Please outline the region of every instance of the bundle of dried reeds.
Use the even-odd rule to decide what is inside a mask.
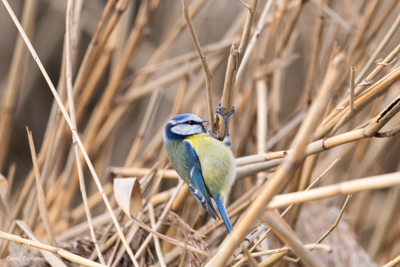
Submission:
[[[400,263],[398,199],[400,195],[400,144],[397,134],[400,130],[400,67],[397,58],[399,51],[400,6],[397,0],[348,1],[311,0],[165,1],[160,0],[54,1],[27,0],[22,2],[2,0],[0,22],[2,37],[0,43],[0,129],[0,266],[273,266],[395,266]],[[237,177],[226,206],[235,231],[229,236],[221,220],[215,221],[207,215],[172,168],[163,151],[162,132],[169,119],[178,114],[190,112],[210,121],[210,127],[220,141],[224,138],[225,126],[222,119],[213,113],[219,101],[228,113],[233,105],[237,111],[229,120],[233,152],[236,157]]]

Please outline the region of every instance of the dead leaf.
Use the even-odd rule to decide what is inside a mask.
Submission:
[[[125,213],[129,216],[136,216],[137,213],[143,209],[142,202],[142,197],[140,189],[140,184],[136,178],[115,178],[113,184],[115,197],[118,204]]]

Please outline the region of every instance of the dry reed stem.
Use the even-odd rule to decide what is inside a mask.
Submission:
[[[7,249],[9,242],[9,240],[5,239],[4,241],[3,239],[2,246],[0,248],[0,259],[4,258],[6,251],[7,253]],[[12,234],[14,231],[16,226],[16,222],[17,221],[13,220],[8,230],[8,233]]]
[[[400,172],[395,172],[395,173],[373,176],[365,178],[361,178],[356,180],[339,183],[314,189],[310,189],[308,192],[297,192],[284,194],[276,196],[267,206],[268,209],[273,209],[287,206],[288,205],[298,203],[302,203],[335,196],[343,194],[352,194],[365,191],[377,190],[380,189],[396,186],[400,184]]]
[[[108,223],[104,230],[104,232],[100,239],[99,239],[98,243],[100,247],[102,252],[105,251],[103,248],[104,243],[107,241],[107,238],[111,239],[113,237],[109,238],[109,236],[108,236],[113,226],[113,223],[111,222],[109,223]],[[97,257],[97,250],[93,250],[92,253],[89,258],[91,260],[95,260]],[[120,209],[118,209],[116,213],[116,217],[119,219],[121,218],[122,210]]]
[[[8,217],[8,219],[11,223],[13,220],[13,219],[10,207],[9,206],[9,197],[8,195],[11,190],[9,190],[8,181],[1,173],[0,175],[0,199],[1,201],[5,208],[5,213]],[[7,222],[4,227],[2,224],[3,222],[3,218],[0,222],[0,229],[3,229],[7,227]],[[3,180],[4,181],[6,186],[3,187],[2,184]]]
[[[75,222],[79,219],[84,215],[86,214],[85,205],[86,204],[82,203],[76,207],[71,213],[71,220]],[[100,194],[94,193],[88,199],[88,203],[89,209],[92,209],[102,201],[102,198]],[[113,188],[111,183],[107,183],[103,188],[104,192],[107,196],[110,196],[112,192]]]
[[[146,130],[148,127],[156,109],[159,103],[161,93],[162,92],[158,90],[153,92],[145,112],[144,116],[140,125],[134,141],[127,157],[125,164],[125,166],[130,166],[135,162],[139,152]]]
[[[370,56],[368,61],[364,66],[360,73],[357,77],[356,82],[356,84],[360,83],[363,78],[370,67],[377,58],[379,55],[383,50],[391,39],[395,32],[396,32],[400,25],[400,16],[399,14],[389,30],[384,37],[377,48],[374,52],[374,53],[371,57]]]
[[[354,112],[347,116],[346,121],[353,117],[353,114],[357,114],[359,110],[360,110],[366,105],[374,99],[384,93],[388,88],[391,85],[400,78],[400,68],[397,68],[373,85],[366,91],[360,95],[355,99],[354,104],[358,110]],[[346,103],[345,107],[321,124],[314,134],[314,139],[319,139],[326,135],[340,120],[345,114],[349,112],[348,105],[348,103]]]
[[[85,76],[87,71],[89,60],[93,55],[94,51],[98,44],[100,37],[101,32],[102,32],[113,7],[116,3],[116,0],[108,0],[106,5],[101,15],[99,23],[98,22],[96,30],[93,35],[88,48],[83,59],[81,64],[76,78],[75,85],[76,92],[80,92],[82,89],[83,85],[86,81],[84,79]]]
[[[222,266],[227,261],[231,254],[240,243],[242,239],[246,236],[250,228],[255,224],[257,219],[262,213],[265,206],[276,194],[280,192],[289,180],[299,164],[304,159],[304,150],[307,143],[310,138],[311,133],[314,129],[319,118],[325,109],[329,98],[329,93],[336,81],[339,74],[339,68],[343,59],[343,53],[337,56],[333,53],[335,57],[332,61],[327,73],[324,83],[317,96],[316,100],[311,106],[306,117],[303,122],[299,130],[293,143],[296,147],[292,154],[287,157],[280,168],[275,172],[274,177],[266,182],[262,188],[262,192],[252,203],[245,214],[243,219],[235,228],[224,247],[219,251],[209,263],[208,266]]]
[[[365,42],[366,44],[370,43],[372,39],[374,39],[376,35],[382,27],[382,26],[389,16],[392,11],[395,10],[396,5],[399,3],[397,0],[392,0],[384,6],[384,9],[380,15],[372,26],[366,41]]]
[[[379,132],[374,136],[380,138],[388,137],[392,137],[398,133],[400,132],[400,125],[388,131],[383,132]]]
[[[254,257],[259,257],[267,255],[272,255],[283,252],[292,252],[291,248],[286,246],[281,248],[268,250],[253,253],[249,254]],[[331,250],[332,252],[332,247],[328,245],[324,244],[318,244],[315,243],[311,244],[305,244],[304,247],[309,250],[311,251],[315,249],[319,249],[330,252]],[[245,259],[245,255],[240,255],[236,258],[240,260],[241,260]],[[237,263],[237,264],[234,265],[234,267],[242,266]],[[243,260],[242,264],[244,262]],[[263,265],[258,265],[261,266]]]
[[[361,19],[358,13],[358,12],[355,11],[353,5],[347,0],[342,0],[341,2],[344,7],[344,10],[347,15],[352,21],[354,25],[357,29],[361,27]]]
[[[155,90],[161,88],[159,87],[167,86],[178,81],[182,77],[182,73],[188,70],[187,66],[183,66],[149,82],[144,84],[140,86],[132,85],[128,90],[125,96],[117,100],[118,103],[122,103],[126,105],[131,103],[139,99]],[[201,62],[195,62],[189,66],[189,71],[195,71],[201,66]]]
[[[304,88],[302,93],[303,97],[303,105],[308,106],[311,102],[312,96],[314,92],[315,79],[319,63],[319,55],[321,51],[322,45],[324,28],[325,24],[325,19],[323,16],[323,6],[325,5],[324,0],[319,0],[317,11],[316,21],[315,25],[312,45],[311,52],[311,56],[306,76]]]
[[[152,54],[145,67],[143,68],[150,68],[152,65],[156,68],[158,68],[152,64],[154,64],[160,61],[167,53],[173,46],[174,43],[178,37],[186,27],[187,24],[184,12],[181,17],[177,20],[167,35],[167,36],[160,46],[158,46],[156,51]],[[195,18],[205,5],[206,1],[204,0],[196,0],[189,6],[188,10],[190,18]],[[193,58],[198,56],[197,47],[193,54]],[[139,84],[141,84],[147,78],[141,77]],[[207,48],[203,47],[203,52],[205,52]],[[185,59],[185,61],[189,59]]]
[[[372,83],[374,78],[380,73],[382,69],[390,63],[397,55],[400,51],[400,45],[397,45],[391,52],[383,61],[378,64],[377,65],[373,71],[364,79],[359,83],[358,84],[356,79],[355,84],[356,84],[355,91],[355,96],[359,95],[362,90],[368,85]],[[343,108],[349,101],[346,96],[340,102],[337,106],[339,110]],[[325,121],[331,119],[334,115],[338,112],[334,110],[335,111],[331,112],[331,115],[326,118]]]
[[[400,187],[395,187],[390,189],[390,191],[385,201],[384,206],[385,204],[385,209],[381,211],[380,219],[377,223],[376,227],[374,229],[368,248],[368,253],[372,259],[376,259],[379,254],[384,246],[386,233],[389,232],[392,220],[396,213],[397,204],[399,200],[400,192]]]
[[[88,147],[89,152],[92,142],[108,112],[111,104],[119,88],[119,83],[123,75],[131,57],[131,56],[136,49],[138,44],[141,40],[143,36],[143,27],[147,26],[148,20],[147,15],[147,3],[141,3],[139,11],[137,18],[137,22],[131,32],[128,39],[121,56],[121,60],[112,74],[110,79],[98,104],[96,110],[93,114],[89,122],[87,128],[86,126],[87,131],[85,139],[85,147]]]
[[[90,74],[107,44],[111,35],[114,31],[117,26],[122,15],[126,10],[131,1],[127,0],[119,0],[115,6],[115,10],[113,14],[109,20],[107,25],[97,45],[92,58],[88,65],[88,75]]]
[[[236,74],[238,69],[239,59],[239,54],[236,49],[235,44],[232,44],[229,55],[228,60],[225,78],[222,96],[221,101],[221,107],[227,108],[225,110],[226,114],[230,112],[232,105],[233,89],[235,85],[236,79]],[[217,139],[222,140],[225,136],[226,133],[224,120],[219,118],[218,122],[219,122],[217,134]]]
[[[304,192],[309,190],[310,189],[328,172],[340,159],[341,158],[338,158],[319,176],[304,190]],[[264,234],[253,246],[249,251],[251,252],[254,251],[255,248],[266,238],[268,234],[271,230],[271,228],[264,233]],[[283,217],[293,206],[293,204],[292,204],[286,208],[281,214],[280,216]]]
[[[113,260],[118,249],[120,245],[120,240],[121,242],[120,238],[118,238],[114,247],[111,255],[109,259],[108,258],[107,266],[111,266]]]
[[[350,33],[354,33],[355,31],[354,27],[350,24],[337,13],[331,8],[326,4],[324,4],[323,7],[323,11],[329,16],[333,19],[348,32]],[[320,0],[312,0],[313,3],[318,5],[318,1]]]
[[[122,87],[129,86],[140,74],[151,74],[158,71],[163,69],[175,67],[176,65],[183,64],[187,62],[195,60],[198,58],[198,54],[196,50],[177,56],[173,58],[167,59],[161,62],[151,64],[150,62],[145,66],[137,71],[137,74],[132,75],[126,78],[122,82]],[[204,53],[217,53],[226,48],[231,46],[231,40],[224,40],[223,40],[203,46],[202,48]],[[191,8],[189,6],[190,12],[192,12]],[[192,19],[194,17],[191,15]]]
[[[242,250],[243,248],[244,253],[247,257],[247,259],[249,262],[253,267],[258,267],[258,263],[254,258],[248,251],[246,247],[242,245]]]
[[[266,46],[265,50],[263,54],[264,58],[267,58],[272,48],[272,46],[276,36],[277,30],[281,22],[286,8],[289,0],[285,0],[280,3],[278,2],[276,6],[276,10],[275,13],[278,13],[273,15],[273,20],[270,27],[270,30],[268,38],[266,41]]]
[[[90,101],[101,78],[106,70],[106,68],[109,64],[111,56],[112,50],[111,48],[109,49],[106,48],[103,53],[100,57],[98,62],[94,68],[93,71],[88,79],[87,84],[86,82],[85,87],[78,100],[77,98],[76,113],[77,121],[80,121]]]
[[[161,267],[166,267],[166,266],[163,255],[162,254],[160,243],[158,237],[154,235],[154,240],[155,248],[159,262]],[[149,218],[150,216],[151,226],[155,231],[155,224],[156,224],[155,220],[154,209],[152,204],[148,202]]]
[[[274,254],[269,257],[265,260],[259,264],[259,267],[266,267],[273,266],[279,262],[284,256],[289,255],[289,252],[287,251],[283,252],[280,252],[276,254]]]
[[[106,266],[92,261],[91,261],[79,256],[69,252],[61,248],[59,248],[47,245],[34,241],[25,239],[19,236],[10,234],[0,231],[0,238],[16,242],[21,244],[25,244],[39,249],[48,251],[56,254],[68,260],[84,266],[91,267],[103,267]]]
[[[116,3],[116,0],[108,0],[105,6],[95,32],[93,35],[78,71],[74,85],[74,91],[76,96],[82,91],[84,86],[88,79],[94,65],[93,59],[97,49],[100,41],[101,35],[107,22],[112,10]],[[115,15],[116,11],[113,17],[114,25],[107,28],[114,29],[111,27],[115,27],[115,22],[116,24],[115,18],[119,19],[118,15],[119,14]]]
[[[337,218],[332,226],[321,238],[316,241],[316,244],[318,244],[322,242],[332,231],[336,228],[340,221],[345,209],[347,206],[348,202],[352,196],[352,195],[349,194],[346,199],[339,213]]]
[[[274,56],[276,58],[280,58],[283,52],[286,47],[290,37],[291,36],[298,19],[303,8],[307,0],[301,0],[298,5],[292,13],[287,26],[286,26],[281,38],[277,44],[277,46],[276,44],[277,49]]]
[[[295,179],[292,183],[294,190],[295,191],[302,191],[306,189],[310,182],[311,176],[319,157],[319,154],[315,154],[306,158],[303,165],[302,165],[297,174],[299,178],[297,182]],[[287,220],[290,226],[294,229],[295,229],[297,223],[298,217],[302,209],[302,205],[300,204],[301,205],[296,205],[291,212],[288,217]]]
[[[358,47],[363,39],[367,29],[368,29],[374,15],[376,11],[377,12],[378,8],[377,8],[381,1],[377,0],[373,0],[368,2],[369,3],[365,11],[363,22],[360,28],[351,43],[349,49],[349,55],[353,56],[355,51]]]
[[[398,256],[394,259],[382,266],[385,267],[393,267],[397,265],[398,265],[399,262],[400,264],[400,255]]]
[[[267,124],[268,113],[267,86],[266,81],[262,80],[258,80],[256,83],[257,95],[257,154],[265,154],[266,150]],[[257,183],[262,184],[265,179],[265,174],[259,173],[257,179]]]
[[[123,243],[126,248],[129,255],[136,267],[139,267],[135,259],[134,255],[125,238],[117,220],[114,214],[111,206],[106,195],[104,193],[102,186],[94,168],[76,129],[74,128],[70,118],[57,92],[48,75],[27,36],[26,35],[14,13],[9,5],[7,0],[2,0],[6,8],[18,29],[20,33],[28,47],[34,59],[38,65],[56,100],[68,125],[72,132],[73,137],[75,138],[82,153],[93,177],[100,193],[103,197],[103,199],[112,218]]]
[[[126,227],[130,227],[129,231],[127,235],[127,240],[128,238],[129,243],[131,243],[136,233],[139,229],[139,226],[135,224],[133,224],[133,221],[129,221],[125,226]],[[111,266],[114,267],[118,266],[117,265],[121,260],[124,255],[125,251],[125,247],[121,247],[118,252],[117,256],[114,262]],[[137,217],[138,220],[143,220],[144,215],[143,213],[139,213]],[[107,248],[107,243],[106,245],[105,243],[104,249]],[[110,247],[115,241],[114,239],[114,242],[110,243]],[[110,242],[112,238],[110,238],[107,242],[108,243],[109,240]],[[118,237],[118,239],[117,242],[119,239]]]
[[[89,227],[87,221],[84,221],[81,223],[73,226],[65,230],[64,232],[60,233],[56,236],[56,240],[59,242],[64,242],[73,238],[76,236],[81,235],[87,231],[89,231]],[[113,222],[109,213],[104,213],[93,218],[93,226],[97,226],[109,223],[109,222]]]
[[[230,55],[228,59],[228,64],[225,79],[223,93],[221,101],[221,107],[226,109],[225,110],[226,115],[231,111],[233,95],[233,89],[235,88],[235,84],[238,77],[238,72],[243,59],[246,52],[249,56],[251,54],[251,50],[247,51],[248,43],[249,43],[252,24],[256,11],[258,4],[258,0],[252,0],[246,19],[241,39],[240,44],[236,51],[235,46],[233,43],[230,51]],[[260,23],[261,27],[257,29],[253,37],[255,37],[252,41],[250,49],[253,48],[255,43],[258,38],[265,23],[262,22],[261,19],[265,20],[270,6],[273,1],[269,0],[266,4],[266,8],[264,10],[263,15],[260,19]],[[221,140],[224,138],[226,133],[224,121],[220,118],[219,123],[217,130],[217,138]]]
[[[315,185],[338,161],[341,158],[338,158],[318,177],[304,190],[307,191]],[[249,250],[251,252],[260,245],[267,236],[271,230],[271,228],[269,228],[255,243]],[[295,205],[291,204],[280,214],[280,217],[282,217]],[[240,255],[235,258],[235,260],[241,259],[240,260],[235,266],[240,266],[240,264],[244,262],[246,259],[241,257],[241,255]]]
[[[284,220],[277,214],[273,211],[267,211],[263,217],[267,222],[267,224],[271,227],[274,232],[279,238],[281,240],[291,248],[295,254],[297,254],[307,266],[321,267],[326,266],[316,258],[312,256],[308,249],[306,249],[299,239],[296,234]]]
[[[151,232],[149,229],[146,225],[143,224],[135,218],[133,216],[129,215],[130,218],[136,223],[143,228],[144,225],[144,229],[150,232],[148,236],[145,241],[141,244],[141,247],[137,250],[136,257],[139,257],[143,252],[146,248],[149,242],[151,241],[153,234],[157,233],[157,236],[159,233],[155,231],[157,231],[161,224],[163,219],[164,219],[176,198],[182,187],[183,183],[180,179],[179,184],[180,185],[178,185],[173,195],[169,200],[161,215],[160,216],[158,221],[153,229],[150,228]],[[170,243],[177,244],[175,240],[174,240]],[[169,243],[171,239],[168,237],[166,237]],[[167,240],[165,239],[161,237],[162,239]]]
[[[349,104],[350,112],[354,112],[356,108],[355,108],[354,104],[355,88],[355,68],[353,67],[351,67],[350,72],[350,89]]]
[[[71,38],[71,18],[73,15],[72,9],[73,11],[74,0],[68,0],[67,6],[66,19],[66,43],[65,41],[66,49],[66,66],[65,70],[66,72],[67,90],[69,109],[72,126],[77,130],[77,126],[75,112],[75,107],[73,94],[72,81],[72,73],[71,50],[71,44],[73,41]],[[80,188],[81,193],[84,205],[90,231],[92,240],[99,256],[100,263],[104,265],[106,264],[103,255],[101,254],[99,246],[95,235],[94,228],[92,222],[92,218],[88,202],[85,184],[83,170],[80,156],[78,147],[74,136],[73,138],[73,148],[75,153],[75,157],[79,180]]]
[[[208,65],[207,60],[203,52],[194,28],[190,18],[190,16],[187,5],[186,0],[182,0],[182,11],[188,28],[201,61],[202,66],[205,78],[207,98],[208,108],[209,117],[210,121],[211,132],[214,133],[215,132],[214,117],[214,113],[212,101],[212,73]]]
[[[31,153],[32,160],[34,168],[36,184],[37,192],[37,198],[40,215],[46,231],[48,239],[53,246],[57,246],[56,242],[50,222],[47,208],[46,204],[46,200],[44,192],[40,175],[40,172],[37,160],[36,155],[35,147],[33,141],[32,132],[29,131],[28,127],[26,127],[27,132],[28,136]]]
[[[239,56],[238,61],[238,65],[240,66],[242,62],[244,56],[249,42],[252,25],[253,20],[256,13],[257,8],[258,4],[258,0],[252,0],[249,11],[247,15],[240,43],[238,50]],[[268,7],[266,12],[268,12]],[[268,4],[269,3],[265,4],[268,5]]]
[[[1,105],[0,116],[0,148],[0,172],[1,172],[6,159],[12,131],[12,124],[17,107],[19,94],[21,89],[23,79],[21,78],[25,76],[28,60],[28,53],[29,51],[25,46],[22,38],[18,36],[16,42],[9,74],[7,85],[4,89]],[[22,26],[26,31],[27,36],[32,38],[36,27],[35,19],[37,12],[38,1],[36,0],[25,1],[21,22]]]
[[[68,267],[62,262],[61,258],[49,252],[44,250],[40,250],[40,252],[51,266],[56,267],[60,266],[64,267]],[[23,221],[17,220],[16,223],[28,236],[30,240],[40,243],[34,235],[32,231],[27,224]],[[28,248],[29,250],[29,246],[28,244]]]
[[[241,76],[253,49],[255,44],[259,37],[263,29],[267,22],[268,17],[267,16],[273,2],[272,0],[268,0],[268,1],[265,6],[258,22],[257,27],[255,31],[252,36],[251,40],[249,42],[248,46],[244,52],[244,55],[242,55],[239,66],[236,79],[238,79],[239,80]],[[251,12],[251,8],[249,11]]]
[[[359,140],[364,138],[368,138],[373,137],[379,134],[379,130],[399,111],[400,107],[400,96],[399,96],[389,104],[381,113],[368,123],[368,125],[364,128],[352,131],[323,140],[319,140],[312,143],[308,145],[305,149],[305,154],[306,156],[324,151],[343,144]],[[250,165],[242,166],[237,169],[237,177],[242,178],[256,173],[260,171],[263,171],[269,168],[274,167],[281,163],[283,161],[280,159],[274,159],[267,162],[259,163],[254,163]],[[293,149],[285,152],[289,155],[295,152]],[[251,157],[256,160],[261,160],[257,154],[256,156]]]
[[[154,230],[145,224],[141,222],[134,217],[130,216],[131,219],[138,225],[142,228],[150,233],[148,237],[153,237],[153,235],[155,235],[163,240],[175,245],[181,248],[187,249],[187,250],[207,257],[211,257],[211,255],[204,251],[183,243],[159,233],[155,230]],[[155,226],[155,228],[159,228],[157,226],[158,222]],[[143,246],[144,242],[143,244],[142,242],[142,248]],[[137,254],[141,255],[138,253],[137,253]]]

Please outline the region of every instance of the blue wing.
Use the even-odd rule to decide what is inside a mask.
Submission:
[[[209,194],[204,182],[203,177],[201,171],[201,167],[199,159],[197,154],[195,150],[192,145],[187,141],[183,141],[187,149],[189,160],[190,158],[190,175],[192,182],[191,184],[187,184],[192,193],[200,204],[201,204],[208,214],[215,219],[219,217],[213,205]]]

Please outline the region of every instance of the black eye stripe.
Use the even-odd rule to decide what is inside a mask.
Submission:
[[[199,125],[202,124],[200,122],[192,121],[187,121],[186,124],[193,125],[197,125],[195,124]]]

